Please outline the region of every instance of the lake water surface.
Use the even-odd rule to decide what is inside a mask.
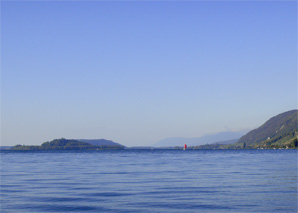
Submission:
[[[297,150],[157,150],[117,150],[119,151],[65,152],[43,152],[1,151],[1,212],[158,212],[297,212]]]

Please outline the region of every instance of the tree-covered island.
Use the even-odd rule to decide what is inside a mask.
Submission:
[[[117,150],[124,149],[124,146],[120,145],[94,145],[86,142],[82,142],[77,140],[61,138],[62,139],[55,139],[49,142],[45,142],[40,145],[41,146],[35,145],[17,145],[11,148],[11,150]]]

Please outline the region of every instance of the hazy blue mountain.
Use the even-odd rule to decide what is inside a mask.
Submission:
[[[198,144],[191,144],[194,145],[209,144],[213,143],[217,143],[221,141],[225,141],[232,140],[239,138],[245,134],[246,132],[247,134],[247,130],[242,130],[244,131],[238,131],[236,132],[232,131],[220,132],[215,134],[211,134],[205,135],[201,137],[200,138],[200,143]]]
[[[107,145],[116,146],[121,146],[125,147],[124,146],[120,144],[110,140],[102,139],[77,139],[75,140],[91,144],[97,146]]]
[[[195,146],[205,144],[216,143],[216,142],[232,140],[239,138],[248,132],[247,130],[242,130],[244,131],[229,131],[221,132],[213,134],[208,134],[201,137],[193,138],[174,137],[170,138],[166,138],[154,144],[154,147],[162,147],[179,146],[184,146],[182,145],[186,144],[189,146]]]
[[[222,141],[218,141],[211,144],[225,144],[223,145],[229,144],[233,144],[237,142],[238,140],[239,142],[239,138],[235,139],[228,140]]]

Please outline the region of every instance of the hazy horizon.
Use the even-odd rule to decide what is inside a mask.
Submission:
[[[58,138],[108,139],[127,146],[147,146],[169,137],[181,137],[192,138],[214,133],[257,128],[273,116],[297,108],[297,1],[289,1],[124,1],[1,1],[1,146],[7,146],[19,144],[36,145]]]

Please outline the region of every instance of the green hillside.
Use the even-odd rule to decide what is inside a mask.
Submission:
[[[70,139],[60,138],[62,139],[54,139],[53,141],[49,142],[45,142],[39,146],[18,145],[17,145],[11,148],[11,150],[97,150],[116,149],[122,149],[125,147],[121,145],[93,145],[89,143],[79,141]]]
[[[245,148],[297,148],[297,122],[298,110],[292,110],[280,114],[271,118],[260,127],[247,133],[246,135],[242,136],[236,144]]]

